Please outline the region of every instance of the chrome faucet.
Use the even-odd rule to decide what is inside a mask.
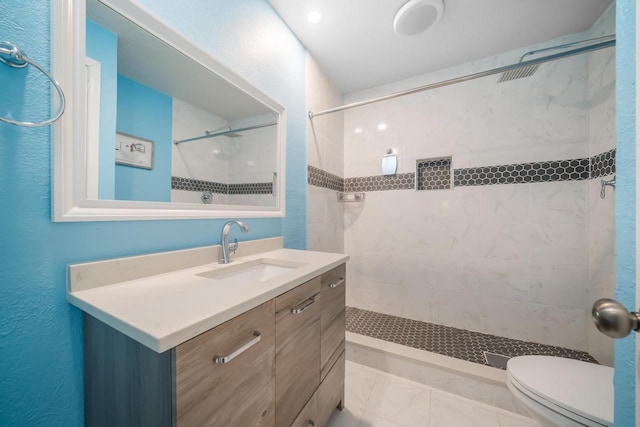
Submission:
[[[237,238],[234,243],[229,244],[229,234],[231,226],[235,223],[240,227],[243,233],[247,233],[249,229],[243,221],[237,220],[226,221],[222,229],[221,240],[221,248],[219,262],[221,264],[226,264],[230,262],[230,252],[234,254],[238,247]]]

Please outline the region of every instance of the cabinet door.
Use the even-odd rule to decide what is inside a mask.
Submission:
[[[323,425],[318,423],[318,404],[317,399],[318,395],[317,390],[316,392],[307,403],[293,422],[290,427],[320,427]]]
[[[320,284],[320,276],[276,298],[276,420],[278,427],[289,427],[320,384],[320,313],[321,309]]]
[[[346,269],[344,264],[324,273],[321,277],[322,313],[321,316],[321,378],[324,379],[330,369],[345,348],[345,329],[346,325],[345,314],[345,309]]]
[[[176,347],[175,356],[175,381],[177,417],[177,427],[202,427],[206,426],[245,427],[275,427],[275,384],[274,380],[275,368],[275,301],[271,300],[204,333]]]
[[[344,406],[344,390],[345,368],[345,352],[342,352],[336,361],[330,369],[321,384],[316,395],[316,404],[317,408],[316,423],[317,426],[325,426],[331,417],[332,413],[337,408],[342,409]]]

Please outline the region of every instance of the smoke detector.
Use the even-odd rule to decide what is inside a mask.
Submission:
[[[444,5],[443,0],[410,0],[402,6],[396,14],[393,24],[394,32],[399,36],[413,36],[422,33],[439,22],[442,16],[444,9]]]

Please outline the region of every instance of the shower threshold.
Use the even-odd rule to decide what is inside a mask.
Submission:
[[[409,347],[504,370],[508,358],[524,355],[544,355],[562,357],[594,363],[598,363],[592,356],[585,352],[558,347],[486,334],[409,319],[351,307],[347,307],[346,314],[346,331]]]

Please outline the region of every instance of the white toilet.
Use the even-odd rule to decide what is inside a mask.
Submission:
[[[543,426],[561,427],[566,426],[613,426],[613,368],[575,360],[546,356],[519,356],[509,360],[507,366],[507,384],[510,391],[532,416]]]

